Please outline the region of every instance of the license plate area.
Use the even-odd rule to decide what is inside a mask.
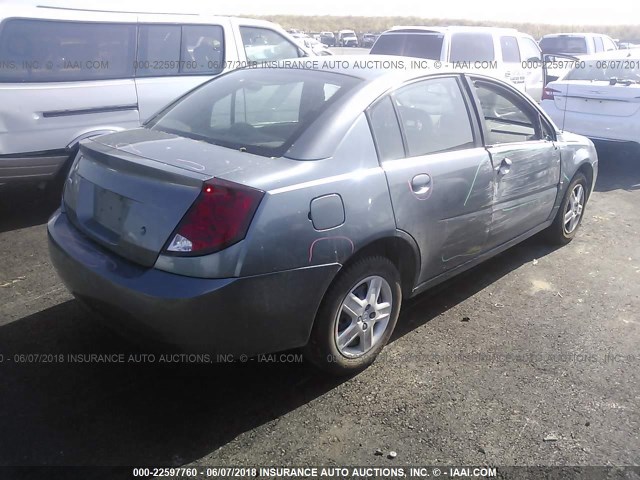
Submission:
[[[123,226],[128,212],[129,200],[125,197],[111,191],[96,186],[94,192],[94,221],[114,234],[121,234]]]

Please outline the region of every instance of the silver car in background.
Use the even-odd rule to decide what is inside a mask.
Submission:
[[[401,69],[361,68],[362,57],[346,57],[339,62],[323,61],[308,69],[300,60],[272,69],[243,69],[220,76],[172,104],[142,128],[83,141],[66,184],[62,206],[48,222],[51,259],[61,278],[77,298],[108,317],[115,327],[140,330],[163,341],[209,351],[250,355],[302,347],[309,361],[335,374],[355,373],[372,363],[394,330],[402,302],[545,229],[554,242],[567,243],[575,236],[597,174],[597,153],[588,138],[561,132],[530,98],[505,82],[484,76],[443,70],[431,74]],[[400,57],[366,57],[380,65],[404,60]]]

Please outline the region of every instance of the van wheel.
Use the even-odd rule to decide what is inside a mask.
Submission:
[[[399,273],[394,264],[385,257],[365,257],[342,271],[330,287],[319,309],[308,344],[303,350],[306,359],[319,368],[334,375],[347,375],[356,373],[370,366],[387,343],[392,334],[398,319],[402,297]]]
[[[581,223],[589,193],[586,178],[582,173],[578,173],[574,177],[568,187],[556,217],[554,221],[547,231],[547,237],[552,243],[563,245],[568,244],[575,236]]]

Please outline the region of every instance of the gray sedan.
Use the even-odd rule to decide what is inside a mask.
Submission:
[[[339,62],[300,63],[269,69],[259,68],[234,71],[208,82],[167,107],[144,127],[83,141],[66,183],[61,207],[48,223],[51,261],[72,293],[118,329],[139,332],[182,347],[220,353],[252,355],[302,347],[308,361],[334,374],[354,373],[371,364],[392,335],[403,299],[412,297],[543,230],[553,242],[568,243],[576,234],[597,175],[597,154],[589,139],[560,131],[531,99],[506,83],[482,75],[451,70],[362,69],[361,57],[345,57]]]

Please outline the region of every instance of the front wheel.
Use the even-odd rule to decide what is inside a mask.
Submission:
[[[309,342],[304,349],[305,357],[316,366],[325,371],[336,375],[346,375],[359,372],[370,365],[387,343],[393,332],[398,318],[402,297],[399,274],[392,262],[383,257],[367,257],[356,262],[341,272],[329,289],[318,312]]]
[[[554,243],[563,245],[568,243],[575,237],[582,220],[588,196],[588,187],[586,178],[581,172],[575,175],[568,187],[556,217],[554,221],[547,231],[547,237]]]

